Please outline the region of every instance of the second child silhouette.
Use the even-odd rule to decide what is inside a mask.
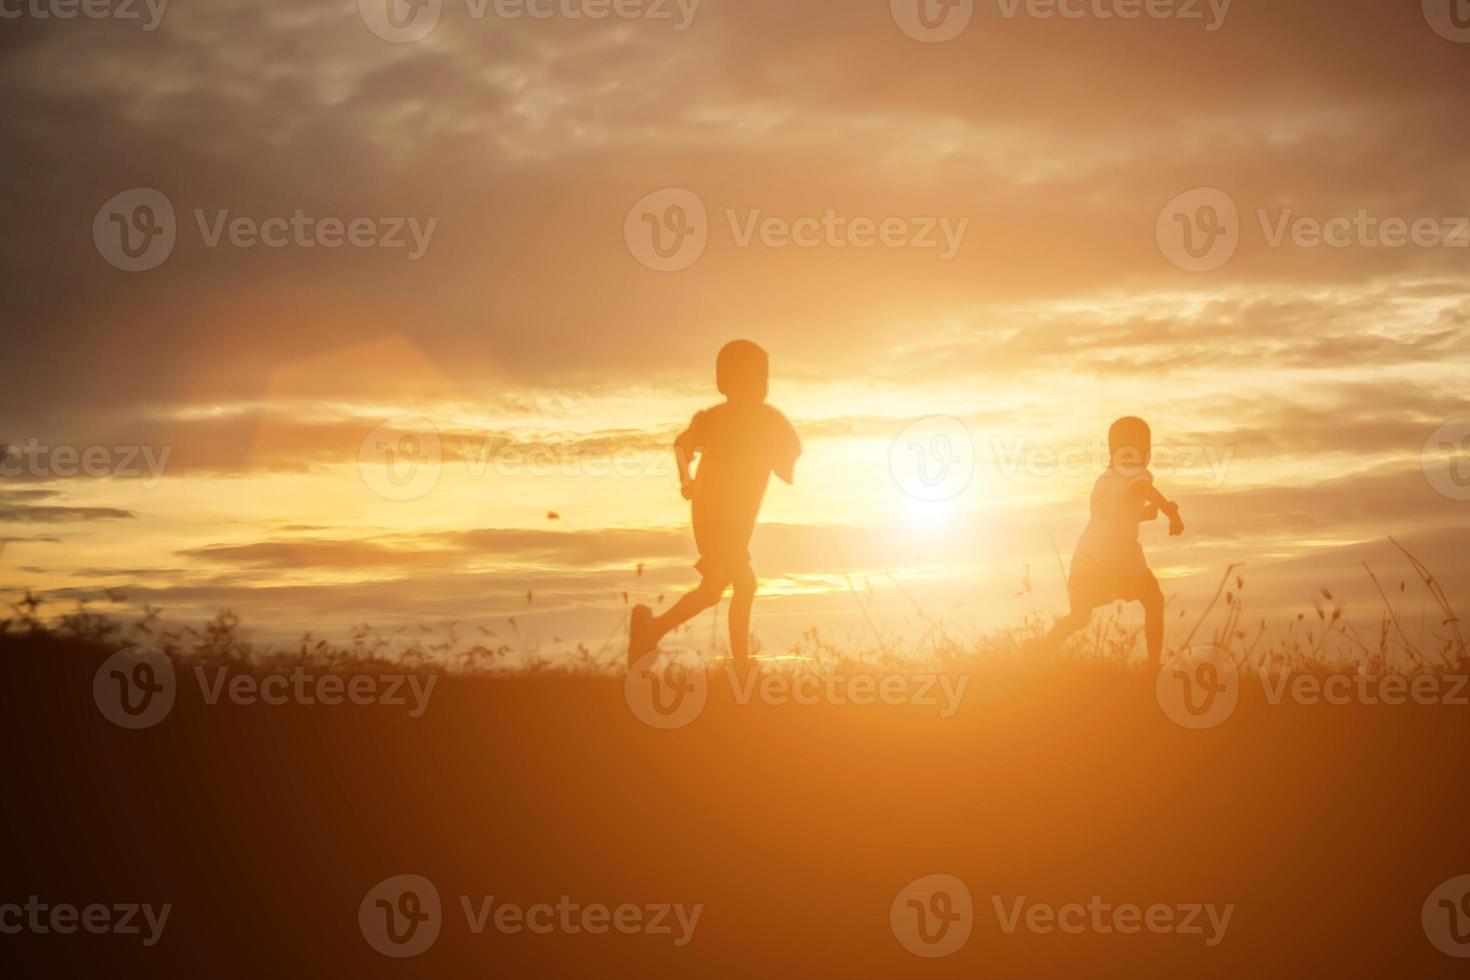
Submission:
[[[718,603],[727,587],[733,588],[729,617],[730,650],[737,669],[747,666],[750,616],[757,585],[748,547],[771,473],[792,484],[795,464],[801,452],[801,442],[785,415],[766,403],[770,362],[766,350],[748,340],[735,340],[721,349],[716,360],[716,384],[725,401],[696,414],[674,445],[683,496],[691,502],[693,532],[700,557],[696,567],[703,581],[661,615],[655,616],[650,607],[640,604],[632,609],[628,650],[629,665],[656,647],[661,638],[696,615]],[[697,473],[691,475],[690,464],[698,457]]]
[[[1070,613],[1059,620],[1039,646],[1052,650],[1073,633],[1088,626],[1093,610],[1118,599],[1142,602],[1145,615],[1145,640],[1150,663],[1162,664],[1164,598],[1159,583],[1147,564],[1139,539],[1139,524],[1156,519],[1161,513],[1169,517],[1171,536],[1179,536],[1184,530],[1178,507],[1155,488],[1148,466],[1151,460],[1151,429],[1141,418],[1123,417],[1114,422],[1108,432],[1110,466],[1095,483],[1090,502],[1090,520],[1076,547],[1068,582]]]

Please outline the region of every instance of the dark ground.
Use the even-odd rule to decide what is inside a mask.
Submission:
[[[932,707],[737,706],[718,688],[701,718],[683,730],[655,731],[633,717],[618,680],[557,677],[441,680],[423,718],[383,706],[207,706],[183,673],[173,714],[150,730],[124,731],[102,717],[90,693],[102,652],[10,639],[2,646],[7,825],[0,902],[172,902],[171,918],[154,949],[133,935],[0,935],[0,959],[11,976],[407,977],[780,976],[893,977],[1448,975],[1468,966],[1435,950],[1420,927],[1421,904],[1441,881],[1470,871],[1464,762],[1470,707],[1266,706],[1259,688],[1248,688],[1233,718],[1218,729],[1188,732],[1163,716],[1146,673],[1075,663],[991,666],[973,675],[958,716],[940,720]],[[676,949],[670,936],[471,934],[458,905],[461,894],[519,903],[704,903],[692,943]],[[1198,936],[1002,933],[989,896],[1049,902],[1235,903],[1227,936],[1212,949]],[[387,959],[369,946],[357,924],[358,903],[380,879],[409,871],[432,879],[444,900],[444,929],[433,947],[414,959]],[[960,877],[975,896],[975,930],[966,947],[944,959],[919,959],[900,946],[889,926],[889,904],[909,881],[932,872]]]

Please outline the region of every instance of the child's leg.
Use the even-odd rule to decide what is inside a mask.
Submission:
[[[650,607],[644,604],[635,605],[631,613],[627,658],[630,668],[642,656],[654,650],[665,635],[706,609],[718,603],[724,590],[724,584],[707,575],[695,589],[682,597],[664,614],[655,617]]]
[[[735,668],[741,669],[745,668],[748,658],[750,616],[757,587],[757,579],[751,567],[747,565],[734,577],[731,603],[729,613],[730,647]]]
[[[654,646],[665,635],[720,601],[727,583],[719,578],[706,576],[696,588],[682,597],[667,612],[652,618],[651,629],[651,641]]]
[[[1059,619],[1044,639],[1043,646],[1047,649],[1054,649],[1076,632],[1086,628],[1090,621],[1093,610],[1092,606],[1078,603],[1074,600],[1072,607],[1068,614]]]
[[[630,667],[642,656],[654,650],[663,637],[703,611],[718,603],[731,578],[724,562],[705,555],[697,566],[703,578],[696,588],[682,597],[669,609],[661,615],[655,616],[651,608],[644,604],[638,604],[631,610],[627,659]]]
[[[1043,651],[1052,651],[1074,633],[1086,628],[1096,607],[1106,603],[1107,588],[1091,575],[1075,570],[1067,586],[1070,612],[1059,619],[1039,645]]]
[[[1136,598],[1143,604],[1145,615],[1145,637],[1147,654],[1150,664],[1162,666],[1162,647],[1164,631],[1164,614],[1165,600],[1159,583],[1151,572],[1147,572],[1139,581]]]

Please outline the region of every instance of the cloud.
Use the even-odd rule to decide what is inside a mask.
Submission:
[[[1409,217],[1463,211],[1459,168],[1470,142],[1460,125],[1469,75],[1457,50],[1430,32],[1417,11],[1315,1],[1265,13],[1238,6],[1215,35],[1181,22],[1079,23],[989,16],[941,52],[914,43],[897,30],[883,5],[740,3],[738,12],[707,4],[687,33],[650,23],[474,20],[453,3],[429,43],[391,46],[370,35],[348,2],[309,11],[279,0],[174,9],[151,35],[29,23],[0,57],[9,95],[0,140],[15,186],[3,266],[34,370],[3,395],[5,409],[35,415],[65,389],[75,403],[187,402],[194,387],[217,397],[258,396],[275,365],[370,336],[405,335],[458,383],[496,368],[526,383],[659,368],[687,380],[718,340],[753,328],[781,337],[790,354],[848,368],[881,361],[898,322],[938,323],[994,301],[1094,297],[1108,290],[1275,291],[1459,272],[1449,250],[1268,249],[1254,232],[1228,268],[1207,279],[1184,279],[1156,252],[1152,221],[1172,193],[1204,184],[1228,188],[1251,228],[1258,208],[1326,215],[1362,208]],[[974,219],[962,258],[949,266],[901,254],[738,250],[720,236],[695,271],[653,285],[620,242],[626,207],[658,185],[690,185],[706,199],[717,228],[727,207],[789,216],[833,207],[849,213],[966,215]],[[205,249],[192,231],[192,208],[243,214],[418,214],[442,219],[432,252],[420,264],[362,251]],[[1144,372],[1237,364],[1247,348],[1289,330],[1296,313],[1279,305],[1253,308],[1237,330],[1221,315],[1156,333],[1183,341],[1183,352],[1076,316],[1067,321],[1073,358],[1092,350],[1097,369]],[[86,235],[98,204],[121,188],[155,185],[174,198],[184,232],[169,264],[146,277],[124,277],[100,261]],[[1406,343],[1391,337],[1352,339],[1357,321],[1281,352],[1279,362],[1464,354],[1462,320],[1454,332]],[[72,385],[74,349],[88,348],[111,367],[108,385]],[[1002,365],[1045,353],[1016,338],[991,348]],[[334,375],[344,390],[361,390],[367,378],[351,371]],[[1211,327],[1215,344],[1189,343],[1190,326]]]
[[[0,524],[50,524],[134,519],[137,515],[130,511],[114,507],[98,506],[74,506],[58,504],[38,504],[33,501],[53,499],[58,493],[52,490],[0,490]]]

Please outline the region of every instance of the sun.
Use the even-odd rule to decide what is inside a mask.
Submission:
[[[925,531],[936,531],[950,529],[955,525],[956,513],[955,501],[950,500],[930,501],[906,496],[903,506],[903,521],[910,529]]]

